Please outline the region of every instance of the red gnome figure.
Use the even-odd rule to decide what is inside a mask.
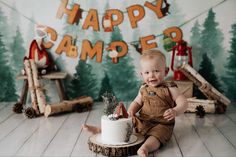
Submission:
[[[47,38],[46,26],[41,25],[37,25],[35,28],[35,39],[31,42],[29,50],[29,54],[27,58],[25,55],[24,59],[31,59],[35,61],[37,67],[39,72],[42,74],[46,74],[47,70],[52,69],[52,63],[49,57],[48,53],[45,48],[43,44],[43,41],[46,36]],[[23,73],[25,74],[24,71]]]

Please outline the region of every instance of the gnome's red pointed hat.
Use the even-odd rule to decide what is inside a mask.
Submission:
[[[118,118],[128,118],[128,114],[126,109],[123,103],[124,102],[119,102],[118,107],[117,105],[116,110],[115,114],[116,114]]]

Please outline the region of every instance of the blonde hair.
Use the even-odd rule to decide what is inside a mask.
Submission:
[[[142,56],[141,54],[140,62],[141,62],[145,60],[152,59],[159,61],[159,60],[163,61],[163,64],[164,62],[166,66],[166,58],[164,54],[159,50],[154,49],[152,50],[147,50],[143,51]]]

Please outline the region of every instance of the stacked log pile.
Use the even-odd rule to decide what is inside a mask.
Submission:
[[[185,64],[180,67],[181,72],[183,72],[188,79],[190,79],[199,89],[209,100],[215,100],[215,112],[218,113],[224,113],[226,110],[227,106],[231,103],[229,99],[222,94],[216,89],[208,82],[194,69],[189,65],[187,64]]]
[[[46,118],[50,115],[63,112],[75,111],[79,111],[85,109],[90,110],[92,107],[93,99],[90,97],[85,96],[66,101],[67,100],[62,100],[61,102],[52,104],[51,105],[47,104],[45,95],[43,91],[42,85],[40,83],[40,78],[38,74],[38,70],[34,60],[29,59],[31,60],[26,59],[24,61],[26,76],[26,83],[24,87],[25,88],[29,89],[31,100],[31,106],[23,106],[23,99],[22,102],[18,103],[13,107],[13,111],[17,113],[21,113],[23,111],[25,115],[29,118],[33,118],[44,114]],[[27,90],[23,89],[24,94],[27,94]],[[24,97],[26,96],[21,96]]]

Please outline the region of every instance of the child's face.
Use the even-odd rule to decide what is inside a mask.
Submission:
[[[141,74],[145,83],[150,86],[152,86],[154,87],[158,85],[164,80],[165,74],[165,63],[160,59],[147,59],[149,60],[141,61]]]

